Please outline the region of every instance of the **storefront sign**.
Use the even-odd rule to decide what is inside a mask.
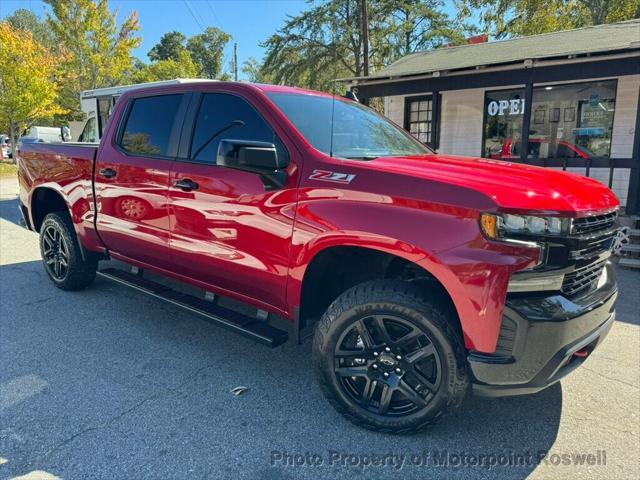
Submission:
[[[492,101],[488,103],[487,111],[490,116],[494,116],[499,115],[499,116],[508,115],[521,115],[524,113],[525,99],[512,99],[510,100],[506,100]]]

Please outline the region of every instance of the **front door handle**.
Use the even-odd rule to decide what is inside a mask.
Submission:
[[[115,170],[111,168],[104,168],[99,171],[99,173],[100,175],[105,177],[108,178],[112,178],[116,176],[117,174],[116,170]]]
[[[184,191],[189,191],[196,190],[199,188],[199,184],[189,179],[183,179],[176,182],[175,186],[179,188]]]

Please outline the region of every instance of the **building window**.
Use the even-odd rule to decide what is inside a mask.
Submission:
[[[615,80],[552,86],[534,87],[532,102],[532,116],[529,137],[529,159],[609,157],[610,153],[617,84]]]
[[[488,158],[505,159],[516,159],[520,157],[522,130],[525,103],[524,98],[524,89],[514,89],[489,92],[485,94],[485,114],[483,156]]]
[[[407,99],[405,108],[407,113],[405,124],[406,129],[421,142],[429,145],[433,145],[434,120],[433,107],[433,99],[431,95],[427,97],[413,98]]]
[[[528,144],[526,154],[527,160],[608,157],[610,155],[617,86],[616,80],[549,86],[536,86],[533,90]],[[525,104],[523,89],[487,92],[485,98],[485,114],[483,156],[490,158],[509,160],[518,160],[521,155],[522,128]]]

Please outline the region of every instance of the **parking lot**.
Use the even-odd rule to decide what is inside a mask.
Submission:
[[[331,408],[317,388],[310,366],[310,345],[288,345],[272,350],[220,329],[192,315],[100,278],[87,291],[67,293],[56,289],[47,278],[39,260],[37,235],[19,228],[15,179],[0,179],[0,479],[31,474],[28,478],[101,479],[243,478],[262,479],[315,478],[377,478],[394,473],[403,478],[601,478],[631,479],[640,477],[640,272],[619,269],[620,295],[617,320],[607,340],[587,362],[562,383],[533,396],[501,399],[469,398],[461,410],[426,433],[409,437],[374,434],[351,425]],[[236,386],[249,387],[245,394],[236,397],[229,392]]]

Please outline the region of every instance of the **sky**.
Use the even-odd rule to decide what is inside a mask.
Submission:
[[[265,50],[258,45],[285,24],[287,15],[294,16],[309,7],[305,0],[110,0],[111,10],[118,10],[120,21],[133,10],[137,11],[142,28],[141,33],[144,42],[133,53],[144,62],[148,61],[147,53],[159,40],[164,33],[174,30],[181,32],[188,37],[199,33],[208,26],[215,26],[231,34],[233,38],[225,50],[224,69],[230,71],[233,41],[238,43],[238,62],[240,66],[251,56],[261,60]],[[44,18],[48,7],[40,0],[0,0],[0,18],[4,18],[20,8],[25,8]],[[454,13],[452,1],[447,1],[447,12]]]

